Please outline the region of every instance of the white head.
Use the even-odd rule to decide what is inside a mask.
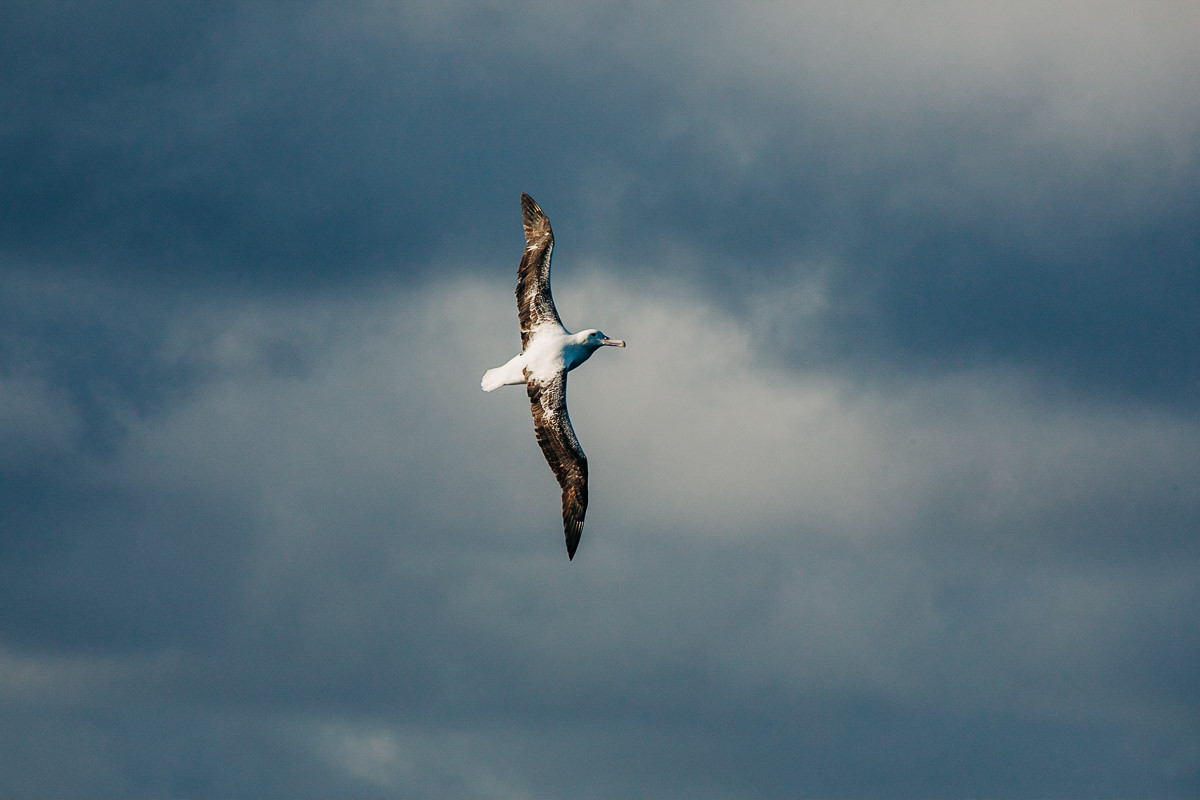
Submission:
[[[582,344],[590,349],[594,349],[604,346],[614,346],[623,348],[627,346],[623,340],[612,339],[608,337],[600,331],[595,329],[580,332],[584,337]]]

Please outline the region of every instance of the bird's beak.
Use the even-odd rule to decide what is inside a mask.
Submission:
[[[608,338],[607,337],[601,340],[601,344],[607,346],[614,346],[623,348],[627,347],[625,341]]]

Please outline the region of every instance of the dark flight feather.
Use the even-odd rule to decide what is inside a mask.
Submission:
[[[569,558],[573,559],[581,537],[588,500],[587,480],[588,476],[587,458],[574,433],[566,408],[566,371],[561,371],[552,381],[540,383],[532,379],[526,369],[526,385],[531,404],[537,441],[562,490],[562,512],[566,545]]]
[[[561,326],[561,321],[554,304],[550,288],[550,270],[554,239],[549,220],[534,200],[523,192],[521,200],[525,235],[527,245],[519,267],[516,293],[522,345],[523,349],[527,346],[533,331],[542,324],[553,323]]]

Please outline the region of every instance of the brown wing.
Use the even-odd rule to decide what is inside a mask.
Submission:
[[[586,457],[574,433],[566,408],[566,371],[560,372],[552,381],[540,383],[531,379],[530,372],[526,369],[526,385],[531,404],[537,441],[562,490],[562,511],[566,544],[569,558],[573,558],[581,536],[588,499],[587,480],[588,474]]]
[[[562,326],[553,301],[550,284],[550,267],[554,240],[549,220],[534,200],[522,192],[522,208],[525,236],[527,245],[519,267],[516,293],[523,350],[527,346],[533,330],[540,325],[551,322]]]

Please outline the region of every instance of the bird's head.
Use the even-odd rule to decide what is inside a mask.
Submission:
[[[614,346],[623,348],[627,346],[624,341],[610,338],[600,331],[595,329],[591,329],[582,333],[587,334],[582,344],[593,349],[605,346]]]

